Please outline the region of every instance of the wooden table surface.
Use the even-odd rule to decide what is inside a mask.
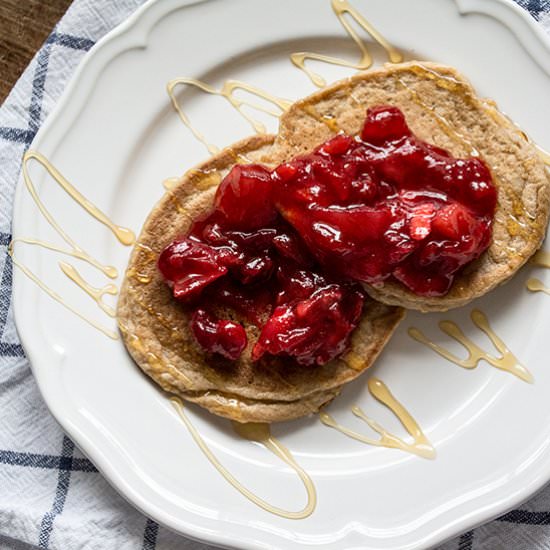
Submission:
[[[21,74],[60,18],[66,11],[72,0],[0,0],[0,103],[2,103]]]

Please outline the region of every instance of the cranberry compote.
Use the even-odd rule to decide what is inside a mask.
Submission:
[[[280,213],[299,233],[316,259],[328,270],[342,277],[373,284],[389,279],[397,280],[416,294],[423,296],[442,296],[449,290],[455,275],[462,267],[478,257],[490,245],[492,224],[496,203],[496,191],[488,167],[479,158],[455,159],[448,152],[420,140],[412,134],[401,111],[396,107],[380,106],[368,110],[367,117],[359,138],[339,135],[320,146],[311,154],[299,157],[275,169],[275,203]]]
[[[273,189],[276,184],[272,172],[259,165],[236,165],[222,181],[216,195],[213,209],[208,216],[195,222],[188,235],[177,239],[160,254],[158,265],[174,296],[192,312],[190,327],[196,340],[203,349],[231,360],[237,360],[249,342],[243,324],[222,317],[230,314],[260,329],[260,335],[251,351],[253,360],[258,360],[266,354],[288,356],[305,365],[323,364],[341,354],[348,346],[349,336],[359,321],[365,296],[357,284],[324,276],[318,272],[320,267],[297,232],[279,213],[273,200]]]
[[[258,327],[260,334],[250,351],[254,361],[267,354],[289,356],[302,365],[325,364],[348,348],[350,335],[360,319],[364,296],[357,282],[376,284],[388,280],[397,281],[419,296],[442,296],[448,291],[458,271],[489,247],[497,193],[487,166],[479,158],[457,159],[444,150],[422,141],[412,134],[401,111],[388,105],[369,109],[360,136],[354,138],[341,133],[309,153],[270,170],[260,165],[236,165],[220,184],[211,214],[195,222],[187,235],[175,240],[160,255],[158,266],[176,298],[192,312],[191,328],[198,343],[206,350],[235,361],[248,345],[246,330],[234,317]]]

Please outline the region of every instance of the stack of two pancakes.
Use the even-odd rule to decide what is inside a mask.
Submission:
[[[539,247],[545,234],[550,207],[550,178],[536,150],[510,122],[492,107],[478,98],[469,83],[452,68],[428,63],[418,64],[414,62],[390,66],[360,74],[326,88],[294,104],[281,116],[278,136],[261,135],[248,138],[225,149],[182,177],[177,186],[163,197],[148,217],[131,257],[119,300],[117,314],[127,348],[138,365],[165,390],[202,406],[214,413],[241,422],[271,422],[289,420],[315,412],[338,395],[343,385],[357,377],[373,363],[402,319],[405,308],[427,311],[445,310],[463,305],[509,279]],[[239,360],[232,362],[206,354],[195,341],[189,326],[189,312],[173,298],[156,265],[156,259],[162,250],[177,237],[186,234],[194,220],[211,209],[219,178],[212,178],[213,172],[225,177],[240,156],[251,162],[274,166],[310,151],[334,135],[334,127],[352,136],[360,132],[367,107],[389,103],[402,110],[413,133],[423,140],[447,150],[456,157],[468,157],[475,148],[490,168],[498,191],[498,201],[493,228],[493,240],[488,250],[461,272],[446,296],[433,298],[417,296],[397,283],[389,282],[376,287],[364,286],[368,294],[360,323],[353,333],[349,352],[322,366],[304,367],[287,358],[267,356],[253,364],[250,351],[259,335],[258,329],[241,319],[247,331],[249,344]],[[330,126],[323,122],[328,117],[334,122]]]

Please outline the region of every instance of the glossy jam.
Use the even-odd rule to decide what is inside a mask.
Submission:
[[[376,284],[393,279],[420,296],[441,296],[447,292],[460,269],[478,257],[489,246],[497,193],[487,166],[478,158],[456,159],[443,150],[420,140],[411,133],[400,110],[387,105],[369,109],[360,136],[355,138],[341,134],[321,145],[312,153],[283,164],[271,171],[261,165],[236,165],[220,184],[211,214],[195,222],[188,235],[176,240],[163,251],[157,264],[175,297],[194,312],[190,326],[203,349],[234,360],[249,346],[245,330],[239,321],[257,326],[261,333],[250,346],[252,360],[259,360],[266,354],[291,357],[301,365],[323,364],[341,354],[348,347],[350,335],[360,319],[364,296],[357,282]]]
[[[311,153],[280,166],[275,171],[277,181],[275,199],[278,210],[302,237],[317,260],[328,270],[340,276],[375,285],[389,279],[397,280],[414,293],[423,296],[442,296],[448,291],[458,270],[479,256],[490,245],[492,224],[496,203],[496,191],[488,167],[478,158],[454,159],[445,151],[420,140],[411,133],[400,110],[394,107],[384,106],[370,109],[359,139],[340,134]]]
[[[301,365],[323,364],[339,355],[347,348],[350,334],[359,321],[365,296],[357,284],[325,276],[320,273],[320,267],[292,226],[281,217],[273,202],[274,177],[265,167],[254,165],[246,166],[236,165],[223,181],[217,192],[213,211],[205,218],[195,222],[189,234],[173,242],[160,255],[158,265],[174,296],[193,312],[190,325],[197,342],[207,351],[235,361],[249,343],[242,324],[233,319],[258,327],[260,334],[250,351],[253,360],[258,361],[266,354],[291,357]]]
[[[218,353],[230,360],[236,360],[245,348],[247,344],[246,332],[241,324],[228,320],[221,320],[215,318],[203,309],[197,309],[193,315],[191,321],[191,327],[199,344],[204,348],[213,353]]]

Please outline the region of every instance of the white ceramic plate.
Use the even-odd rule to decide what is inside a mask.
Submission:
[[[59,305],[16,270],[14,285],[15,314],[20,335],[46,403],[57,420],[118,491],[147,515],[183,534],[217,544],[247,548],[425,548],[495,516],[520,503],[550,479],[550,374],[547,357],[550,297],[526,292],[525,281],[535,268],[528,267],[510,283],[475,304],[489,315],[494,328],[537,378],[532,386],[485,364],[470,372],[448,363],[408,337],[406,329],[413,324],[454,351],[459,349],[437,330],[438,315],[409,314],[373,371],[413,413],[437,449],[437,460],[428,461],[393,450],[365,446],[323,426],[316,417],[274,426],[274,431],[314,480],[318,491],[318,507],[309,519],[293,521],[273,516],[253,505],[224,481],[198,449],[166,398],[133,365],[120,342],[108,339]],[[292,100],[313,91],[313,84],[289,62],[288,53],[299,50],[320,51],[354,58],[357,53],[332,12],[329,0],[253,0],[213,1],[161,0],[147,4],[92,50],[58,106],[31,146],[48,157],[82,192],[118,222],[138,230],[151,207],[162,194],[162,179],[180,174],[206,155],[172,110],[165,89],[167,81],[177,76],[193,76],[217,85],[227,78],[238,78]],[[516,6],[504,0],[354,0],[354,5],[409,57],[440,61],[457,67],[543,146],[550,150],[550,45],[539,28]],[[224,465],[253,490],[273,504],[298,509],[306,499],[303,489],[293,472],[258,445],[236,438],[227,422],[190,407],[191,418]],[[35,165],[30,170],[43,201],[79,243],[123,272],[129,251],[117,243],[110,233],[75,206]],[[251,130],[228,105],[210,95],[185,94],[187,113],[212,142],[226,146]],[[17,246],[17,257],[70,303],[99,321],[106,322],[96,305],[59,271],[55,254],[38,248]],[[366,376],[350,385],[329,409],[339,420],[361,429],[349,406],[358,401],[371,416],[401,434],[396,418],[367,395]],[[20,184],[15,200],[14,237],[32,236],[59,242]],[[491,350],[468,319],[468,308],[444,316],[459,322],[467,334]],[[350,72],[317,64],[317,68],[329,81]],[[106,284],[100,275],[83,265],[78,268],[94,285]],[[550,274],[538,269],[537,276],[550,282]],[[381,50],[375,49],[377,62],[385,61]]]

